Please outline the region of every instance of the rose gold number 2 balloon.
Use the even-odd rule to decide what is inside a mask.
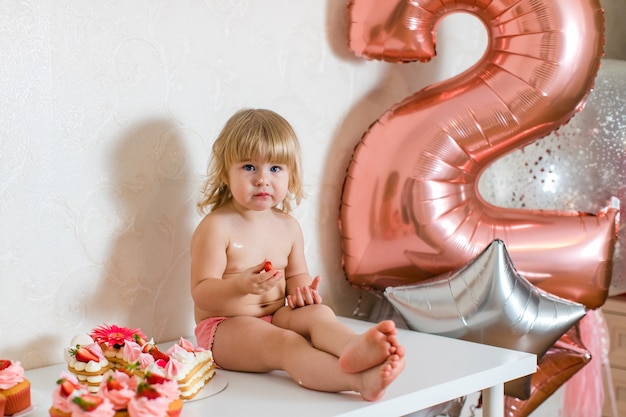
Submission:
[[[570,211],[507,209],[489,204],[478,194],[478,178],[491,162],[558,129],[580,110],[593,86],[603,52],[604,16],[598,0],[352,0],[349,5],[350,47],[357,56],[394,62],[429,61],[435,54],[435,32],[441,17],[456,11],[471,13],[484,23],[489,41],[485,53],[476,65],[456,77],[425,88],[392,107],[369,128],[355,149],[344,185],[340,217],[343,246],[343,264],[350,284],[375,289],[414,283],[463,266],[480,253],[496,238],[503,240],[519,273],[537,286],[556,295],[597,309],[608,295],[617,227],[617,210],[612,207],[595,214]]]

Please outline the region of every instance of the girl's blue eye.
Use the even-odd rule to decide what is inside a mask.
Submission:
[[[281,171],[282,168],[279,166],[272,166],[270,169],[271,172],[277,172]]]
[[[247,171],[254,171],[254,166],[249,164],[245,164],[243,167],[244,170]]]

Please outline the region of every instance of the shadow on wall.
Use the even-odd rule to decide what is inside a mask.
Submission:
[[[188,247],[192,231],[189,222],[194,204],[190,199],[189,190],[193,179],[188,169],[185,147],[177,128],[162,120],[153,120],[136,126],[119,139],[111,157],[112,175],[110,182],[111,200],[117,204],[117,222],[113,230],[110,254],[104,265],[104,279],[95,299],[90,313],[94,315],[92,321],[141,329],[149,338],[153,337],[157,342],[172,339],[191,334],[193,320],[188,275],[189,256]]]
[[[438,76],[442,73],[441,60],[435,59],[428,63],[407,63],[403,64],[385,63],[376,63],[354,55],[348,47],[348,2],[329,1],[327,3],[327,15],[328,41],[331,49],[336,56],[343,61],[384,66],[384,70],[377,84],[358,100],[341,120],[341,124],[336,129],[325,158],[324,177],[322,181],[323,187],[320,191],[320,241],[324,244],[320,249],[321,257],[326,268],[336,265],[340,272],[326,270],[327,276],[345,276],[341,267],[341,236],[338,228],[339,210],[341,202],[343,183],[355,147],[371,125],[390,108],[408,96],[439,80]],[[353,293],[354,302],[349,305],[335,305],[337,314],[350,316],[360,303],[359,316],[368,317],[371,303],[377,301],[374,293],[351,289],[347,278],[343,281],[329,279],[326,283],[332,287],[331,292],[333,298],[338,294],[346,294]],[[359,302],[360,294],[364,298]]]

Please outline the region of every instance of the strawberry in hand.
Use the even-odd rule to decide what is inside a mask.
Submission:
[[[264,271],[268,272],[272,270],[273,270],[273,266],[271,262],[272,261],[266,260],[263,267]]]

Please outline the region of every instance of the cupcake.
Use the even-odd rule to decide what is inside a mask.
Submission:
[[[99,394],[94,394],[71,373],[63,372],[57,382],[57,386],[52,394],[52,405],[49,410],[49,417],[110,417],[117,416],[114,407],[109,398]],[[131,395],[135,395],[133,391]]]
[[[2,394],[0,394],[0,416],[4,416],[5,415],[6,397]]]
[[[0,394],[6,398],[6,401],[3,415],[10,416],[18,412],[25,410],[31,406],[31,390],[30,381],[24,377],[24,369],[19,361],[15,361],[0,359]]]
[[[177,382],[169,379],[159,373],[153,373],[148,369],[144,380],[140,382],[137,388],[137,395],[129,402],[128,409],[130,417],[179,417],[182,411],[183,403],[180,397],[180,392]]]
[[[128,416],[127,408],[130,401],[136,394],[138,382],[136,377],[129,374],[123,371],[117,370],[113,370],[104,375],[104,379],[101,384],[98,391],[98,395],[109,400],[113,406],[116,417],[124,417]]]
[[[58,386],[53,390],[52,397],[52,405],[49,410],[50,417],[70,417],[72,409],[72,400],[75,391],[85,390],[84,386],[80,385],[76,377],[72,374],[64,372],[56,382]]]

